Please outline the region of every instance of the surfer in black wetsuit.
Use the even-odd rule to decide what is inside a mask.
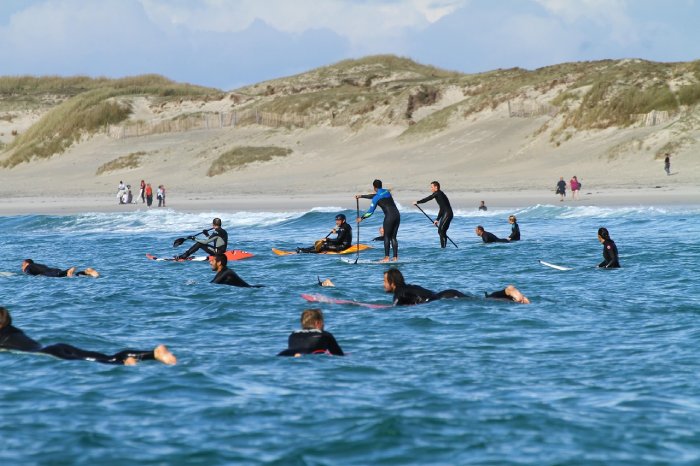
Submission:
[[[196,242],[184,253],[175,257],[175,259],[185,259],[200,249],[204,250],[209,255],[221,254],[225,253],[228,245],[228,233],[221,227],[222,223],[220,218],[214,218],[212,222],[212,228],[214,232],[210,234],[210,229],[205,229],[201,232],[207,237],[202,239],[198,239],[194,236],[190,236],[187,238]]]
[[[176,357],[163,345],[159,345],[153,351],[133,350],[124,350],[112,355],[108,355],[97,352],[84,350],[65,343],[60,343],[44,347],[39,343],[26,335],[23,331],[13,326],[9,311],[5,307],[0,307],[0,349],[47,354],[64,360],[83,360],[99,362],[104,364],[133,365],[140,361],[151,360],[157,360],[165,364],[172,365],[176,364]]]
[[[439,211],[434,224],[438,227],[438,231],[440,239],[441,248],[445,248],[448,240],[447,231],[453,218],[453,212],[449,200],[440,187],[440,183],[437,181],[432,181],[431,186],[432,194],[422,199],[415,202],[414,205],[420,204],[435,199],[439,207]]]
[[[217,272],[217,273],[211,283],[228,285],[240,287],[250,287],[257,288],[264,287],[261,285],[251,285],[246,282],[231,269],[227,268],[227,262],[228,260],[225,254],[216,254],[211,256],[209,261],[213,271]]]
[[[490,293],[485,293],[485,298],[494,299],[501,299],[523,304],[530,304],[530,300],[519,291],[514,285],[509,285],[502,290]]]
[[[456,290],[452,289],[444,290],[438,293],[433,292],[417,285],[412,285],[406,284],[402,274],[398,269],[392,268],[384,273],[384,288],[387,293],[393,293],[393,305],[410,305],[419,304],[446,298],[463,298],[468,296]]]
[[[324,318],[321,309],[307,309],[302,312],[301,319],[302,330],[295,331],[289,336],[287,349],[280,352],[277,356],[291,356],[298,357],[304,354],[330,354],[338,356],[343,356],[344,354],[335,338],[331,333],[324,330]]]
[[[504,242],[508,242],[508,239],[502,239],[497,237],[492,233],[488,232],[484,230],[483,226],[480,225],[476,227],[475,232],[477,236],[480,236],[484,243]]]
[[[352,228],[346,221],[346,216],[343,214],[338,214],[335,218],[336,226],[329,234],[336,234],[336,238],[329,238],[327,237],[317,241],[314,246],[303,248],[297,248],[297,253],[318,253],[326,251],[342,251],[349,248],[352,244]]]
[[[615,242],[610,238],[608,230],[602,226],[598,231],[598,239],[603,245],[603,261],[596,267],[601,268],[619,268],[620,266],[618,252]]]
[[[26,274],[34,276],[40,275],[50,277],[65,277],[84,276],[88,276],[96,278],[99,277],[99,273],[94,269],[89,267],[82,271],[75,272],[76,267],[72,267],[68,269],[64,270],[57,268],[52,268],[42,264],[36,263],[31,259],[25,259],[22,264],[22,271]]]
[[[356,199],[363,198],[372,200],[369,208],[364,214],[357,218],[358,223],[365,219],[370,217],[374,212],[377,206],[381,208],[384,214],[383,229],[384,227],[384,248],[385,256],[382,262],[388,262],[390,247],[393,248],[393,260],[398,261],[398,247],[397,234],[400,224],[400,214],[389,190],[383,189],[381,180],[375,179],[373,183],[375,194],[361,195],[355,195]]]
[[[509,222],[511,225],[511,233],[508,238],[508,241],[519,241],[520,239],[520,231],[518,223],[515,215],[510,215],[509,218]]]

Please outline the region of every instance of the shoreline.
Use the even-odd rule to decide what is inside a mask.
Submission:
[[[522,208],[537,205],[624,207],[644,206],[655,207],[685,207],[700,206],[700,188],[675,187],[671,188],[656,188],[583,190],[579,200],[572,200],[569,191],[567,197],[562,203],[552,191],[543,190],[473,191],[445,191],[454,210],[475,210],[483,199],[489,208]],[[189,193],[179,193],[174,191],[166,198],[167,208],[185,213],[259,211],[269,212],[292,211],[306,211],[320,207],[336,207],[344,209],[355,209],[354,193],[267,193],[220,195],[205,192]],[[140,201],[136,204],[124,205],[117,204],[115,196],[88,197],[75,195],[62,197],[42,196],[9,197],[0,202],[0,216],[29,215],[67,215],[91,212],[105,213],[139,211],[147,208]],[[402,190],[394,195],[396,200],[404,210],[415,201],[430,195],[429,191],[408,191]],[[360,210],[367,209],[369,200],[360,200]],[[437,206],[433,201],[425,204],[430,210]],[[150,209],[158,209],[156,200]]]

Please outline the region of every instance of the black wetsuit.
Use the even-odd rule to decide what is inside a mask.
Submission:
[[[485,231],[482,232],[481,238],[484,243],[506,242],[508,242],[508,240],[506,239],[502,239],[497,237],[492,233]]]
[[[512,241],[516,241],[520,240],[520,230],[518,225],[515,221],[512,225],[512,230],[510,236],[509,234],[509,239]]]
[[[70,360],[82,360],[93,361],[108,364],[116,364],[123,365],[127,358],[132,357],[139,361],[156,359],[153,351],[129,350],[124,350],[113,355],[107,355],[97,352],[84,350],[67,344],[61,343],[43,347],[36,341],[27,336],[23,331],[11,325],[0,329],[0,349],[49,354],[50,355],[61,359]]]
[[[328,238],[321,250],[334,251],[342,251],[348,248],[352,245],[352,228],[347,222],[343,222],[340,226],[336,228],[337,237],[332,239]]]
[[[463,298],[468,296],[463,293],[453,289],[444,290],[438,293],[433,292],[417,285],[407,285],[398,287],[394,290],[393,305],[412,305],[419,304],[446,298]]]
[[[400,214],[392,197],[388,190],[381,188],[373,195],[362,195],[361,198],[370,199],[372,200],[369,208],[362,216],[363,219],[367,218],[372,215],[377,206],[381,208],[384,214],[383,228],[384,230],[384,247],[385,257],[389,257],[390,248],[393,248],[394,256],[396,259],[398,256],[398,246],[397,235],[400,224]]]
[[[68,270],[63,270],[56,268],[51,268],[43,264],[31,263],[25,268],[24,273],[29,275],[36,276],[38,275],[50,277],[67,277]],[[82,276],[87,275],[82,271],[74,273],[74,276]]]
[[[231,269],[227,267],[223,267],[221,271],[219,271],[211,282],[217,284],[222,284],[240,287],[256,287],[254,288],[262,287],[262,285],[251,285],[246,282]]]
[[[564,196],[566,195],[566,182],[562,180],[560,180],[557,184],[556,194],[560,194]]]
[[[447,244],[447,231],[453,218],[453,212],[449,201],[446,195],[440,189],[425,198],[417,201],[417,205],[435,199],[440,208],[436,219],[438,222],[438,231],[440,239],[441,248],[445,248]]]
[[[604,268],[619,268],[620,266],[618,252],[616,245],[612,239],[606,239],[603,244],[603,256],[604,260],[597,267]]]
[[[209,255],[214,255],[220,253],[225,253],[228,245],[228,234],[222,227],[216,227],[214,232],[204,239],[196,239],[194,244],[183,254],[178,257],[185,258],[193,254],[200,249],[204,250]]]
[[[289,336],[288,343],[288,349],[281,351],[277,356],[293,356],[297,354],[329,353],[338,356],[343,356],[344,354],[342,350],[333,335],[329,332],[316,329],[305,329],[303,330],[295,331]]]
[[[514,301],[513,298],[506,294],[506,289],[501,290],[490,293],[485,293],[485,298],[494,299],[501,299],[510,301]]]

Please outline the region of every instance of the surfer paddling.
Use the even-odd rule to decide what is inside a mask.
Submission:
[[[39,275],[49,277],[64,277],[85,276],[89,276],[95,278],[99,277],[100,274],[94,269],[89,267],[82,271],[76,272],[76,266],[65,270],[57,268],[52,268],[42,264],[36,263],[31,259],[25,259],[22,264],[22,271],[26,274],[34,276]]]
[[[321,309],[305,309],[301,315],[301,323],[302,329],[295,331],[289,336],[287,349],[280,352],[277,356],[290,356],[299,357],[304,354],[329,354],[339,356],[344,356],[343,351],[332,334],[324,330],[324,317]]]
[[[134,365],[141,361],[155,360],[168,365],[174,365],[177,361],[175,355],[170,352],[166,346],[160,345],[150,351],[126,349],[111,356],[97,352],[84,350],[65,343],[60,343],[47,346],[43,346],[39,343],[26,335],[23,331],[12,325],[12,319],[8,309],[0,306],[0,349],[47,354],[63,360],[87,360],[106,364],[125,365]]]
[[[228,260],[225,254],[216,254],[210,257],[209,261],[212,269],[216,274],[211,283],[217,284],[221,284],[240,287],[246,287],[259,288],[264,286],[262,285],[251,285],[246,282],[237,274],[231,269],[227,267]]]
[[[370,194],[364,195],[356,194],[355,199],[371,199],[370,206],[365,213],[357,218],[358,225],[362,221],[370,217],[374,212],[377,206],[381,208],[384,214],[383,229],[384,227],[384,248],[385,256],[382,262],[388,262],[390,249],[393,248],[393,261],[398,261],[398,247],[397,234],[400,224],[400,214],[389,190],[383,189],[381,180],[375,179],[373,183],[374,194]]]
[[[485,230],[483,226],[480,225],[475,228],[476,235],[481,237],[481,238],[484,243],[506,242],[510,241],[507,239],[503,239],[499,238],[495,235]]]

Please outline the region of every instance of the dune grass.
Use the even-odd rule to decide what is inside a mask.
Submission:
[[[247,146],[240,146],[232,149],[219,156],[211,165],[207,172],[207,176],[211,177],[222,174],[233,169],[239,169],[248,164],[255,162],[263,162],[271,160],[276,157],[282,157],[290,154],[294,151],[288,148],[273,146],[263,146],[259,147]]]
[[[96,171],[96,175],[101,175],[101,174],[118,170],[138,168],[140,165],[140,161],[142,156],[146,155],[146,152],[138,151],[118,158],[110,161],[100,166]]]
[[[89,78],[66,78],[65,82],[60,78],[3,78],[0,82],[0,93],[14,93],[24,91],[31,93],[75,93],[45,114],[38,122],[17,138],[6,148],[9,156],[0,163],[1,166],[10,168],[36,158],[46,158],[62,152],[85,135],[92,134],[110,124],[116,124],[128,118],[131,113],[129,104],[122,102],[120,98],[141,95],[153,96],[165,99],[219,95],[219,91],[203,87],[176,83],[157,75],[146,75],[115,80],[110,80],[102,78],[90,81]]]

